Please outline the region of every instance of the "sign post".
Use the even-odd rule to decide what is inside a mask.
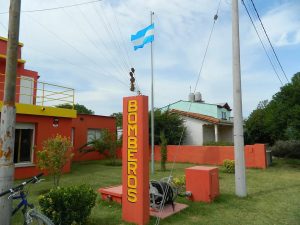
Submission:
[[[149,196],[149,136],[148,113],[148,97],[140,95],[140,96],[127,97],[123,98],[123,138],[122,161],[122,194],[122,219],[125,221],[142,225],[149,223],[149,207],[150,203]]]

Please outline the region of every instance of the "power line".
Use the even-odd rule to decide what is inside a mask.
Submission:
[[[250,0],[252,4],[258,18],[263,29],[266,36],[271,47],[273,52],[280,67],[288,83],[289,81],[283,68],[281,63],[280,62],[276,52],[275,51],[275,50],[271,42],[264,26],[258,12],[254,3],[253,0]]]
[[[110,3],[109,5],[113,13],[116,24],[119,32],[119,37],[120,35],[121,40],[123,43],[124,50],[126,54],[128,62],[128,65],[132,68],[134,67],[130,57],[129,54],[129,50],[126,44],[126,42],[124,38],[124,36],[120,27],[118,19],[116,14],[111,5]],[[135,75],[135,83],[137,87],[138,92],[140,90],[140,86],[139,88],[137,77]],[[121,46],[123,45],[120,42]]]
[[[274,71],[282,86],[283,86],[283,84],[282,80],[281,80],[279,75],[276,70],[274,65],[270,57],[262,40],[256,27],[254,22],[252,18],[244,1],[245,0],[242,0],[242,2],[248,15],[249,19],[250,19],[252,24],[259,39],[266,55],[267,56],[270,63]]]
[[[215,25],[216,22],[218,18],[218,14],[220,6],[221,0],[220,0],[218,6],[216,14],[215,14],[213,23],[210,33],[209,37],[205,51],[202,61],[200,69],[198,75],[194,90],[194,94],[196,90],[196,89],[198,85],[199,81],[202,71],[206,57],[207,53],[210,43],[212,35]]]
[[[121,48],[123,46],[123,50],[124,50],[128,65],[132,67],[132,64],[129,56],[128,49],[126,46],[125,41],[123,37],[122,31],[121,31],[118,20],[116,14],[111,5],[110,3],[109,6],[111,10],[113,13],[114,19],[117,29],[118,33],[119,31],[119,36],[121,40],[119,43]],[[117,41],[119,41],[118,38]],[[122,44],[123,42],[123,45]]]
[[[77,52],[81,55],[88,59],[89,59],[89,61],[93,63],[97,66],[98,66],[97,62],[96,62],[88,56],[79,50],[74,46],[60,37],[55,33],[46,27],[38,21],[34,20],[33,18],[28,15],[32,20],[33,21],[43,28],[48,32],[66,45],[68,46]],[[128,87],[128,85],[122,81],[117,77],[110,74],[112,76],[107,75],[102,73],[102,75],[109,77],[113,77],[121,83],[127,87]]]
[[[0,25],[2,26],[5,31],[7,31],[7,29],[5,25],[0,21]]]
[[[110,36],[112,38],[110,38],[112,42],[116,48],[117,49],[119,49],[121,54],[120,55],[121,60],[125,68],[125,70],[128,66],[130,69],[130,65],[128,63],[127,65],[126,59],[123,55],[122,48],[121,48],[114,32],[109,22],[107,22],[106,16],[104,12],[103,13],[104,16],[103,16],[94,8],[93,8],[97,15],[102,21],[107,32]],[[102,11],[103,11],[101,4],[100,6]]]
[[[124,46],[122,49],[122,45],[121,41],[119,41],[115,32],[106,15],[102,7],[102,5],[100,5],[101,9],[103,13],[101,15],[99,12],[95,9],[97,8],[93,8],[97,15],[102,21],[104,27],[109,36],[111,41],[116,48],[117,50],[118,48],[120,52],[120,56],[124,66],[129,68],[133,67],[129,57],[128,51],[127,53],[125,42],[123,42]],[[119,29],[119,36],[121,39],[122,41],[122,33],[119,26],[117,22],[116,16],[113,10],[114,17],[115,15],[115,20]],[[136,79],[135,83],[137,87],[136,91],[137,93],[141,90],[140,89],[137,79]],[[125,52],[125,58],[124,55],[124,50]],[[128,70],[126,73],[127,74]],[[126,57],[127,55],[127,59]]]
[[[103,0],[96,0],[92,1],[80,3],[69,5],[62,6],[58,7],[48,8],[41,9],[29,10],[24,10],[20,12],[24,13],[29,13],[38,12],[49,11],[61,9],[66,8],[75,7],[77,6],[90,4],[102,1]],[[8,12],[1,12],[0,14],[8,14]]]
[[[124,70],[116,61],[115,64],[107,57],[105,58],[103,54],[101,53],[101,49],[99,47],[87,34],[81,26],[80,26],[78,22],[77,24],[82,33],[87,39],[95,48],[96,49],[100,52],[100,56],[101,54],[105,60],[106,59],[115,69],[119,69],[117,71],[122,74],[124,73]],[[95,33],[96,31],[96,29],[94,29],[88,20],[86,16],[85,16],[79,6],[78,9],[79,10],[81,14],[87,22],[92,28]],[[74,21],[72,16],[64,9],[63,10],[67,16],[72,20],[70,21]],[[103,42],[101,38],[100,39],[105,46],[107,49],[107,47],[104,42]],[[109,55],[109,52],[106,52],[107,55]],[[116,64],[116,68],[115,66]]]
[[[221,0],[220,0],[217,9],[216,14],[214,15],[212,28],[211,29],[205,51],[200,68],[195,86],[194,91],[194,95],[198,85],[199,79],[201,75],[203,67],[206,57],[207,53],[210,43],[215,24],[218,18],[218,13],[220,8]],[[182,143],[184,133],[186,129],[185,126],[182,130],[178,145],[177,146],[174,156],[172,164],[172,167],[169,175],[168,182],[169,183],[173,173],[176,160],[177,159],[178,151]],[[169,185],[167,185],[165,190],[163,192],[163,198],[161,202],[159,211],[160,213],[162,212],[164,208],[164,204],[166,200],[167,195],[166,194],[168,193]],[[155,225],[159,225],[160,223],[160,217],[157,216],[156,220]],[[192,102],[190,102],[188,112],[190,112],[192,104]]]
[[[72,62],[64,58],[61,58],[57,56],[53,56],[47,53],[37,49],[29,45],[27,45],[27,49],[28,48],[39,53],[40,54],[45,55],[52,58],[59,59],[59,61],[67,63],[73,66],[75,66],[81,69],[83,69],[83,66],[76,63],[72,63]],[[88,67],[85,67],[85,69],[90,71],[90,72],[99,74],[99,72]],[[0,20],[0,26],[1,24],[6,31],[7,29],[7,28]],[[108,76],[102,73],[100,73],[101,75],[106,76]],[[123,83],[124,85],[126,84],[124,83]]]

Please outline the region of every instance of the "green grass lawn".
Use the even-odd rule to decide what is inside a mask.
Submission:
[[[219,172],[220,184],[220,191],[221,195],[211,204],[191,202],[178,196],[177,201],[190,205],[187,209],[169,218],[160,221],[160,224],[197,225],[221,224],[230,225],[238,224],[269,225],[281,224],[292,225],[300,224],[300,160],[289,160],[277,159],[271,167],[265,170],[255,169],[248,169],[246,174],[247,178],[247,185],[248,197],[244,198],[235,197],[234,175],[225,173],[221,167]],[[106,161],[93,161],[91,162],[73,163],[72,168],[72,172],[63,176],[61,182],[61,186],[68,186],[78,184],[90,184],[96,190],[101,187],[121,184],[121,167],[113,167],[105,165]],[[121,206],[115,203],[104,202],[98,197],[96,205],[93,210],[90,219],[89,225],[111,225],[128,224],[121,221]],[[37,200],[39,195],[46,192],[52,186],[52,180],[47,177],[45,181],[30,187],[30,200],[36,205],[38,205]],[[175,165],[174,176],[183,175],[184,169],[194,164],[178,164]],[[170,172],[156,171],[155,175],[152,179],[158,179],[168,176]],[[13,224],[22,224],[21,216],[19,215],[13,219]],[[151,218],[150,224],[155,224],[155,218]],[[155,167],[159,168],[158,163]],[[171,168],[170,164],[167,168]]]

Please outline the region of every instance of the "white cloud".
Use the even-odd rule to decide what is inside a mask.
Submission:
[[[300,17],[299,10],[300,12],[300,4],[295,3],[293,4],[289,3],[285,3],[273,9],[266,13],[262,18],[262,20],[269,35],[271,40],[274,44],[274,45],[279,47],[289,45],[293,45],[300,44],[300,40],[298,38],[300,27],[299,21]]]
[[[25,45],[23,49],[23,58],[27,60],[27,68],[39,71],[42,80],[76,88],[76,101],[89,107],[97,113],[107,115],[122,110],[122,97],[129,95],[129,68],[131,63],[135,66],[138,83],[144,94],[150,95],[150,50],[148,46],[138,51],[134,52],[129,41],[129,36],[150,23],[150,10],[156,11],[154,17],[155,25],[154,59],[155,71],[155,107],[161,107],[181,99],[186,99],[191,85],[193,90],[195,84],[218,2],[209,0],[174,0],[170,1],[152,0],[115,0],[60,10],[23,14],[21,22],[21,40]],[[201,92],[205,101],[213,103],[220,102],[229,102],[232,107],[231,30],[231,7],[228,1],[222,1],[218,19],[216,23],[210,46],[199,82],[197,90]],[[241,52],[244,114],[248,115],[261,99],[270,99],[280,85],[262,50],[259,42],[247,17],[241,7],[240,31],[241,35]],[[285,53],[285,57],[293,53],[293,58],[289,60],[288,74],[294,74],[299,67],[294,66],[294,62],[296,51],[300,52],[298,44],[300,40],[298,5],[290,3],[273,7],[261,16],[272,41],[278,47],[290,45],[298,46]],[[46,1],[28,0],[22,2],[24,9],[48,8],[63,5],[74,4],[74,0],[57,1]],[[8,9],[8,2],[0,1],[1,12]],[[124,47],[129,50],[130,63],[128,62]],[[7,21],[7,15],[0,15],[0,21]],[[0,28],[0,35],[5,35],[4,30]]]

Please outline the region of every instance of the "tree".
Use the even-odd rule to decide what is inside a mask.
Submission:
[[[69,162],[73,156],[70,149],[72,146],[70,139],[66,137],[62,137],[61,135],[57,134],[54,138],[50,138],[45,141],[44,141],[42,150],[37,152],[38,162],[38,167],[43,170],[47,170],[49,174],[53,176],[54,186],[58,187],[61,176],[63,172],[63,168],[67,162]]]
[[[291,82],[281,87],[280,91],[273,96],[271,101],[267,104],[259,104],[259,107],[251,113],[249,117],[245,123],[245,137],[246,143],[260,142],[273,144],[278,140],[295,140],[300,139],[300,72],[298,72],[292,78]]]
[[[118,128],[122,128],[123,115],[122,112],[117,112],[119,113],[114,113],[110,115],[116,118],[116,125]]]
[[[175,113],[168,111],[162,111],[159,109],[155,109],[154,114],[154,121],[155,125],[154,136],[154,141],[157,146],[161,143],[160,137],[161,131],[164,131],[165,136],[168,141],[168,145],[169,144],[177,145],[183,132],[183,134],[182,141],[184,138],[186,133],[185,130],[184,122],[183,118],[179,115]],[[122,124],[123,114],[120,112],[116,113],[114,113],[110,116],[115,116],[117,120],[117,127],[122,127]],[[150,127],[151,121],[151,112],[149,112],[149,138],[150,136],[149,142],[151,139],[151,125]]]
[[[86,114],[93,115],[94,113],[95,112],[87,108],[83,105],[77,103],[74,105],[74,109],[77,110],[77,113],[82,114]],[[73,109],[73,105],[66,103],[67,104],[62,104],[55,106],[58,108],[60,108]]]
[[[167,146],[168,142],[165,136],[164,131],[161,131],[160,136],[160,143],[161,141],[160,145],[161,161],[161,170],[164,171],[166,170],[167,154]]]
[[[260,102],[255,110],[251,113],[249,117],[245,122],[245,130],[244,134],[245,138],[245,142],[248,144],[261,143],[270,143],[271,141],[270,134],[266,126],[266,110],[265,110],[268,104],[268,100],[265,100]]]
[[[120,140],[118,140],[115,133],[110,131],[107,129],[103,129],[101,132],[100,138],[95,139],[87,143],[83,146],[80,149],[81,152],[86,153],[90,152],[97,151],[102,154],[106,154],[108,158],[109,158],[111,162],[109,163],[112,165],[116,165],[117,153],[118,147],[121,147],[122,143],[120,138]]]
[[[186,129],[184,125],[184,119],[178,114],[172,112],[168,110],[166,111],[162,111],[159,109],[155,109],[154,114],[154,121],[155,125],[154,136],[154,141],[157,145],[161,143],[160,136],[161,132],[163,131],[165,135],[165,137],[168,141],[168,144],[173,145],[178,145],[180,140],[183,141],[186,135]],[[149,125],[149,135],[151,141],[151,128]],[[151,124],[150,121],[150,112],[149,115],[149,124]]]

